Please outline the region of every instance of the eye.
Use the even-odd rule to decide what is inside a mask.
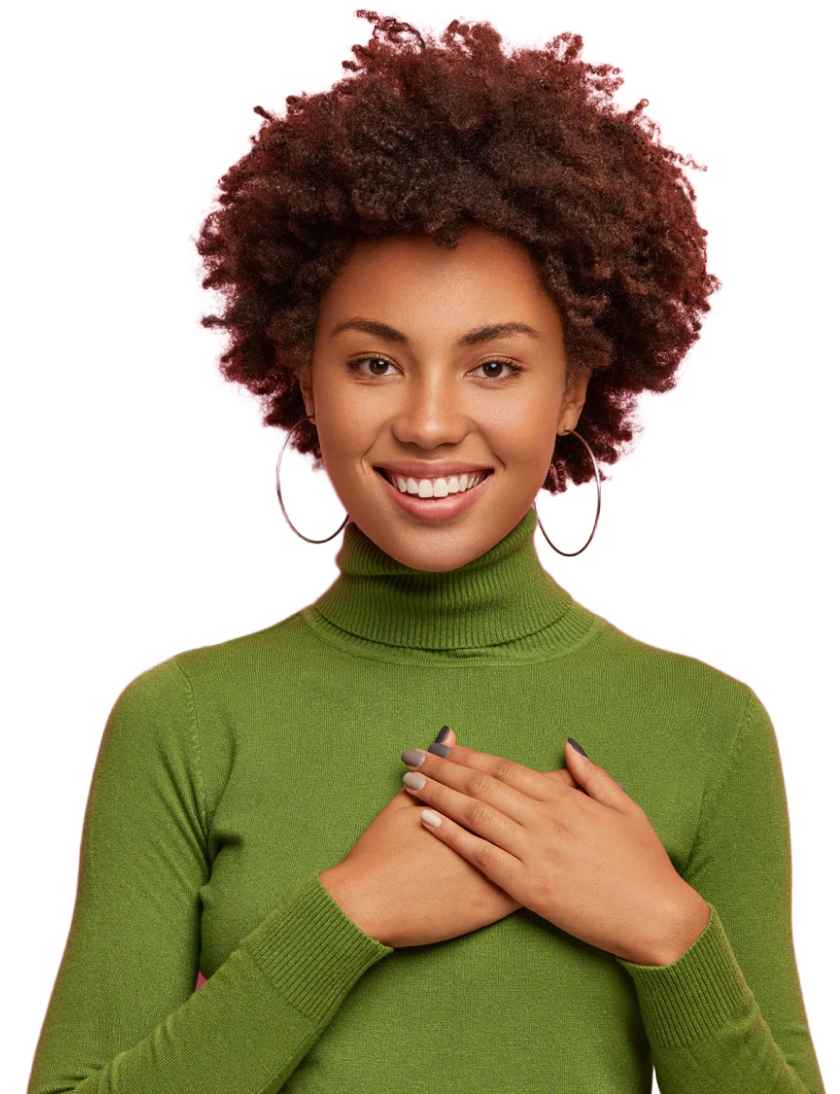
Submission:
[[[493,376],[485,376],[485,380],[489,380],[492,383],[498,383],[503,380],[511,380],[516,373],[525,371],[520,364],[515,364],[502,356],[489,361],[483,361],[472,371],[476,372],[480,369],[485,369],[494,364],[501,364],[503,368],[511,370],[511,375]],[[371,360],[378,364],[390,365],[390,361],[386,361],[384,357],[359,357],[347,362],[348,368],[362,376],[383,376],[388,374],[383,372],[370,372],[363,370],[360,366]]]
[[[384,357],[358,357],[356,360],[347,362],[348,368],[353,370],[353,372],[357,372],[364,376],[381,376],[385,374],[381,372],[362,372],[360,366],[367,361],[374,361],[378,364],[390,364],[390,361],[386,361]]]
[[[500,364],[506,369],[510,369],[514,375],[518,372],[524,372],[522,365],[513,363],[513,361],[509,361],[502,357],[495,358],[491,361],[484,361],[478,365],[478,369],[485,369],[492,364]],[[487,376],[486,380],[510,380],[511,376]]]

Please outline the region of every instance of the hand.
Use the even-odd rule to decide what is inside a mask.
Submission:
[[[408,766],[426,779],[424,787],[408,792],[433,808],[441,822],[437,828],[420,820],[429,833],[454,850],[518,902],[570,934],[626,960],[641,964],[667,964],[677,959],[705,929],[710,913],[708,903],[680,877],[643,809],[628,796],[608,773],[567,742],[565,753],[568,770],[538,772],[506,758],[455,745],[446,759],[425,751],[421,764]]]
[[[371,822],[341,862],[319,874],[323,885],[347,915],[363,930],[381,943],[396,947],[424,945],[457,937],[502,919],[520,907],[520,903],[443,841],[430,840],[418,818],[422,806],[402,788]],[[451,728],[445,742],[452,746],[456,737]]]

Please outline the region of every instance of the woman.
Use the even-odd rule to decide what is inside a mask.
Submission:
[[[33,1064],[29,1091],[264,1092],[283,1090],[649,1091],[653,1065],[663,1094],[824,1090],[798,983],[790,920],[791,862],[784,785],[773,726],[751,688],[702,662],[638,642],[578,603],[540,567],[534,545],[537,492],[594,480],[631,439],[634,399],[642,390],[667,391],[716,288],[680,162],[638,108],[622,115],[611,104],[615,70],[580,62],[581,39],[563,34],[544,49],[505,54],[491,26],[452,23],[437,43],[393,19],[362,12],[376,27],[346,79],[322,95],[289,99],[286,118],[268,115],[251,152],[222,179],[222,197],[198,239],[210,286],[224,294],[225,311],[204,321],[230,332],[223,373],[265,399],[266,419],[325,468],[346,509],[337,581],[312,604],[264,631],[177,655],[134,678],[117,699],[106,726],[88,801],[74,919]]]

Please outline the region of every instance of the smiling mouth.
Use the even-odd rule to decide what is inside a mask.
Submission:
[[[416,478],[395,473],[377,466],[374,470],[388,481],[396,490],[423,500],[428,499],[434,500],[468,492],[494,472],[491,468],[480,471],[431,479],[427,478]]]
[[[393,471],[391,478],[383,467],[374,467],[375,472],[383,478],[391,489],[397,491],[402,497],[416,501],[421,501],[431,505],[435,503],[441,505],[456,498],[461,498],[482,486],[493,475],[493,469],[489,467],[480,473],[474,473],[467,478],[474,484],[463,490],[455,490],[442,494],[414,492],[410,490],[400,490],[397,484],[397,473]],[[442,478],[462,478],[462,476],[438,476]],[[407,480],[414,477],[401,475],[399,477]],[[482,476],[476,480],[473,479],[478,474]]]

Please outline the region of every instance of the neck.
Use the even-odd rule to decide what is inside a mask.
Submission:
[[[500,657],[501,661],[526,656],[557,655],[558,647],[578,642],[600,617],[580,602],[545,567],[536,544],[537,513],[529,508],[519,525],[484,554],[458,569],[438,572],[414,570],[386,554],[351,521],[344,530],[334,557],[337,576],[304,611],[304,617],[327,638],[350,643],[358,653],[361,644],[373,655],[435,658],[435,654],[446,655],[451,664],[453,650],[467,657]]]

